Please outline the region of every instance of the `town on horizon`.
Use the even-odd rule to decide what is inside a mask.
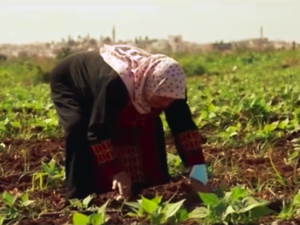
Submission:
[[[290,42],[279,40],[271,40],[263,36],[263,27],[260,28],[260,36],[256,38],[251,38],[243,40],[228,42],[226,43],[221,40],[214,43],[204,43],[204,44],[192,42],[184,40],[182,35],[170,35],[165,39],[151,39],[147,37],[137,37],[133,40],[116,40],[116,30],[113,25],[111,37],[107,36],[108,37],[101,36],[97,39],[92,37],[88,34],[84,37],[79,35],[75,38],[70,35],[66,38],[63,38],[59,41],[45,42],[37,42],[29,44],[0,44],[0,54],[6,57],[17,57],[34,56],[55,58],[58,53],[62,51],[62,49],[68,49],[73,52],[82,51],[88,51],[97,50],[105,44],[124,44],[138,47],[143,49],[152,53],[186,52],[192,53],[193,52],[208,52],[213,50],[228,51],[239,48],[254,49],[294,49],[298,47],[297,42]]]

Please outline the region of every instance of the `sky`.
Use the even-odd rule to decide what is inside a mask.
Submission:
[[[226,42],[243,39],[260,37],[260,27],[263,26],[264,36],[275,41],[275,39],[300,42],[300,0],[218,0],[100,0],[35,0],[0,0],[0,43],[12,43],[19,44],[24,43],[58,41],[70,35],[76,39],[78,35],[84,36],[88,34],[92,37],[100,38],[100,35],[111,36],[113,24],[116,29],[116,40],[133,39],[137,36],[166,39],[170,35],[182,35],[184,40],[200,43],[208,43],[222,40]]]

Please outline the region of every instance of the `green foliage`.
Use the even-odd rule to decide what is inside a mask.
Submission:
[[[32,189],[33,191],[36,187],[36,186],[41,190],[45,190],[53,185],[58,182],[64,180],[65,176],[64,175],[65,173],[64,168],[62,168],[55,163],[57,162],[53,159],[50,159],[52,160],[48,163],[42,163],[42,167],[41,171],[34,173],[32,177]],[[35,184],[38,183],[38,185]]]
[[[197,212],[201,215],[200,217],[203,221],[204,224],[209,224],[222,223],[226,225],[231,224],[248,224],[257,223],[259,218],[263,216],[267,215],[271,213],[267,206],[268,202],[266,201],[259,201],[254,198],[250,196],[246,190],[239,187],[233,187],[230,192],[226,192],[224,196],[220,199],[216,194],[212,193],[199,193],[201,199],[206,207],[199,207]]]
[[[126,215],[133,217],[144,217],[146,214],[146,220],[149,220],[151,224],[164,224],[168,222],[174,224],[180,222],[186,221],[189,217],[187,211],[182,208],[181,209],[183,202],[186,200],[182,200],[175,203],[170,203],[171,198],[166,202],[162,202],[162,196],[157,196],[152,199],[148,199],[142,196],[138,203],[134,202],[124,203],[130,206],[134,210]]]
[[[231,145],[243,145],[253,141],[270,142],[277,138],[292,132],[298,129],[300,114],[298,107],[300,100],[299,72],[300,68],[298,63],[300,57],[297,51],[279,51],[262,53],[252,52],[225,54],[174,55],[175,59],[181,64],[188,77],[188,102],[195,121],[199,128],[204,131],[208,139],[208,144]],[[27,138],[31,137],[56,136],[61,133],[56,113],[50,98],[49,77],[50,71],[58,60],[42,59],[28,59],[24,61],[9,61],[0,63],[0,113],[0,137],[19,136]],[[164,131],[170,132],[168,125],[162,115]],[[70,53],[66,50],[64,54],[66,56]]]
[[[1,207],[0,208],[0,225],[4,224],[5,219],[6,220],[17,220],[27,213],[33,210],[35,201],[34,200],[30,200],[29,197],[28,193],[18,193],[14,195],[6,191],[2,192],[2,197],[0,203]]]
[[[300,189],[297,194],[296,194],[291,202],[288,203],[287,204],[285,200],[284,203],[283,207],[281,211],[277,217],[277,218],[285,220],[289,220],[293,218],[299,218],[300,216]]]
[[[188,101],[194,121],[201,131],[207,138],[207,145],[215,147],[235,147],[253,143],[259,146],[271,146],[277,139],[293,133],[299,131],[300,111],[300,55],[298,51],[248,52],[243,53],[187,55],[174,55],[181,65],[187,76]],[[0,61],[0,140],[8,138],[56,137],[62,135],[55,109],[50,98],[49,75],[56,62],[72,53],[65,48],[59,55],[57,59],[26,59],[10,61]],[[204,207],[198,207],[191,212],[183,207],[184,200],[173,203],[169,201],[163,203],[161,195],[151,199],[143,197],[137,202],[128,204],[133,210],[128,216],[140,217],[154,224],[176,224],[192,219],[200,220],[200,224],[211,224],[219,222],[226,224],[240,224],[257,221],[259,217],[271,213],[267,208],[267,202],[258,200],[250,195],[245,189],[235,187],[222,195],[199,193],[200,197],[204,203]],[[12,194],[5,191],[2,195],[0,213],[0,225],[7,221],[18,220],[25,215],[34,210],[33,216],[41,214],[41,209],[34,209],[36,202],[29,199],[28,194]],[[64,168],[59,165],[52,159],[49,163],[43,163],[40,171],[34,171],[31,188],[44,190],[61,183],[64,178]],[[74,224],[106,224],[109,218],[105,212],[108,202],[99,209],[88,207],[93,197],[89,196],[81,202],[77,199],[70,200],[71,205],[81,210],[93,211],[93,214],[88,216],[80,212],[74,213],[72,219]],[[282,185],[288,183],[297,185],[297,179],[300,143],[299,138],[293,138],[290,143],[290,147],[284,160],[286,166],[295,170],[291,181],[278,172],[274,162],[270,159],[274,172],[274,180],[262,182],[267,185],[276,183]],[[283,219],[288,219],[299,216],[299,192],[294,198],[292,202],[286,203],[278,218]],[[178,155],[168,154],[169,171],[172,176],[183,174],[185,170]],[[209,174],[213,168],[217,171],[226,167],[221,165],[227,159],[225,153],[220,153],[222,159],[215,159],[209,167]],[[3,157],[10,152],[9,147],[0,141],[0,153]],[[163,114],[163,128],[169,136],[170,130]],[[266,152],[253,152],[254,157],[261,153],[265,158]],[[237,166],[232,161],[232,167]],[[20,152],[26,151],[21,148]]]
[[[109,220],[109,216],[106,215],[106,209],[109,202],[109,200],[99,208],[97,209],[96,213],[94,213],[88,216],[78,212],[75,212],[72,217],[73,225],[104,225]]]

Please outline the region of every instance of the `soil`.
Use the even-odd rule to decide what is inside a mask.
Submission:
[[[299,176],[300,168],[286,163],[287,153],[289,150],[291,137],[277,141],[276,145],[272,147],[273,150],[267,156],[259,153],[257,150],[257,145],[251,145],[244,148],[236,149],[219,149],[204,146],[204,150],[207,161],[214,164],[214,176],[211,185],[216,188],[221,185],[227,187],[244,184],[247,186],[256,184],[258,189],[267,180],[277,179],[274,175],[274,167],[282,178],[284,184],[274,186],[270,182],[268,188],[262,188],[265,190],[253,193],[254,196],[271,201],[269,207],[276,212],[280,211],[282,204],[282,199],[288,199],[295,194],[298,190],[297,182],[296,178]],[[32,174],[39,170],[42,162],[49,162],[53,157],[59,164],[64,165],[63,143],[63,139],[58,138],[56,139],[22,140],[5,140],[3,143],[7,146],[7,150],[0,152],[0,193],[5,190],[14,193],[22,192],[32,187]],[[41,202],[47,210],[47,213],[36,219],[30,218],[24,218],[18,222],[19,225],[52,224],[71,224],[70,214],[63,214],[62,211],[67,205],[64,195],[65,191],[65,187],[61,182],[46,190],[38,190],[30,191],[30,199]],[[154,197],[156,193],[163,196],[165,201],[175,195],[172,201],[177,201],[182,199],[186,199],[185,204],[188,210],[194,209],[195,205],[201,203],[198,197],[192,194],[186,179],[183,177],[174,179],[170,184],[150,188],[143,190],[141,194],[148,198]],[[110,199],[111,201],[107,209],[107,213],[110,217],[109,224],[131,224],[135,222],[145,224],[144,220],[123,216],[129,209],[125,207],[120,208],[122,203],[114,200],[115,193],[111,192],[106,194],[98,195],[93,199],[92,204],[100,206]],[[260,218],[260,224],[270,224],[275,220],[274,216]],[[286,225],[293,224],[300,224],[300,220],[277,223]],[[239,168],[234,175],[233,165]],[[193,221],[189,221],[185,224],[197,224]],[[167,141],[168,144],[172,147],[172,141]],[[229,171],[224,171],[227,165]],[[261,180],[261,184],[257,183]]]

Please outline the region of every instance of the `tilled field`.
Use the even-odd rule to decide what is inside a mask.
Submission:
[[[296,194],[298,189],[296,180],[300,172],[300,167],[286,164],[286,158],[289,142],[294,137],[289,137],[278,141],[276,145],[272,147],[273,151],[265,155],[254,154],[255,145],[239,149],[224,149],[204,148],[205,154],[207,161],[214,165],[214,175],[211,180],[212,186],[217,187],[221,185],[228,187],[238,185],[244,185],[251,188],[256,191],[251,194],[256,197],[265,199],[271,201],[269,208],[278,213],[281,208],[283,199],[288,199]],[[49,162],[53,157],[59,164],[63,165],[63,139],[43,139],[39,140],[7,140],[3,142],[8,150],[4,153],[0,153],[0,164],[2,169],[0,179],[0,192],[9,191],[14,194],[22,192],[32,188],[32,175],[40,170],[41,162]],[[67,206],[64,195],[64,186],[62,181],[61,181],[44,190],[36,189],[29,191],[29,199],[39,202],[41,217],[34,219],[30,218],[28,211],[28,217],[25,216],[17,223],[26,225],[41,224],[70,224],[70,213],[72,209],[64,210]],[[184,177],[174,179],[170,184],[142,190],[142,195],[148,198],[154,197],[156,193],[163,196],[163,200],[167,200],[175,194],[174,202],[186,198],[185,206],[189,211],[201,203],[197,197],[192,195],[189,187]],[[108,224],[131,224],[135,222],[145,224],[144,221],[124,216],[129,209],[123,206],[121,202],[114,200],[115,192],[105,194],[96,196],[92,201],[92,203],[100,206],[110,199],[110,203],[107,209],[107,214],[111,217]],[[270,224],[276,220],[274,216],[260,218],[260,224]],[[279,224],[300,224],[300,221],[287,221]],[[191,224],[196,223],[193,221],[189,221],[185,224]],[[276,182],[281,179],[282,183]]]

